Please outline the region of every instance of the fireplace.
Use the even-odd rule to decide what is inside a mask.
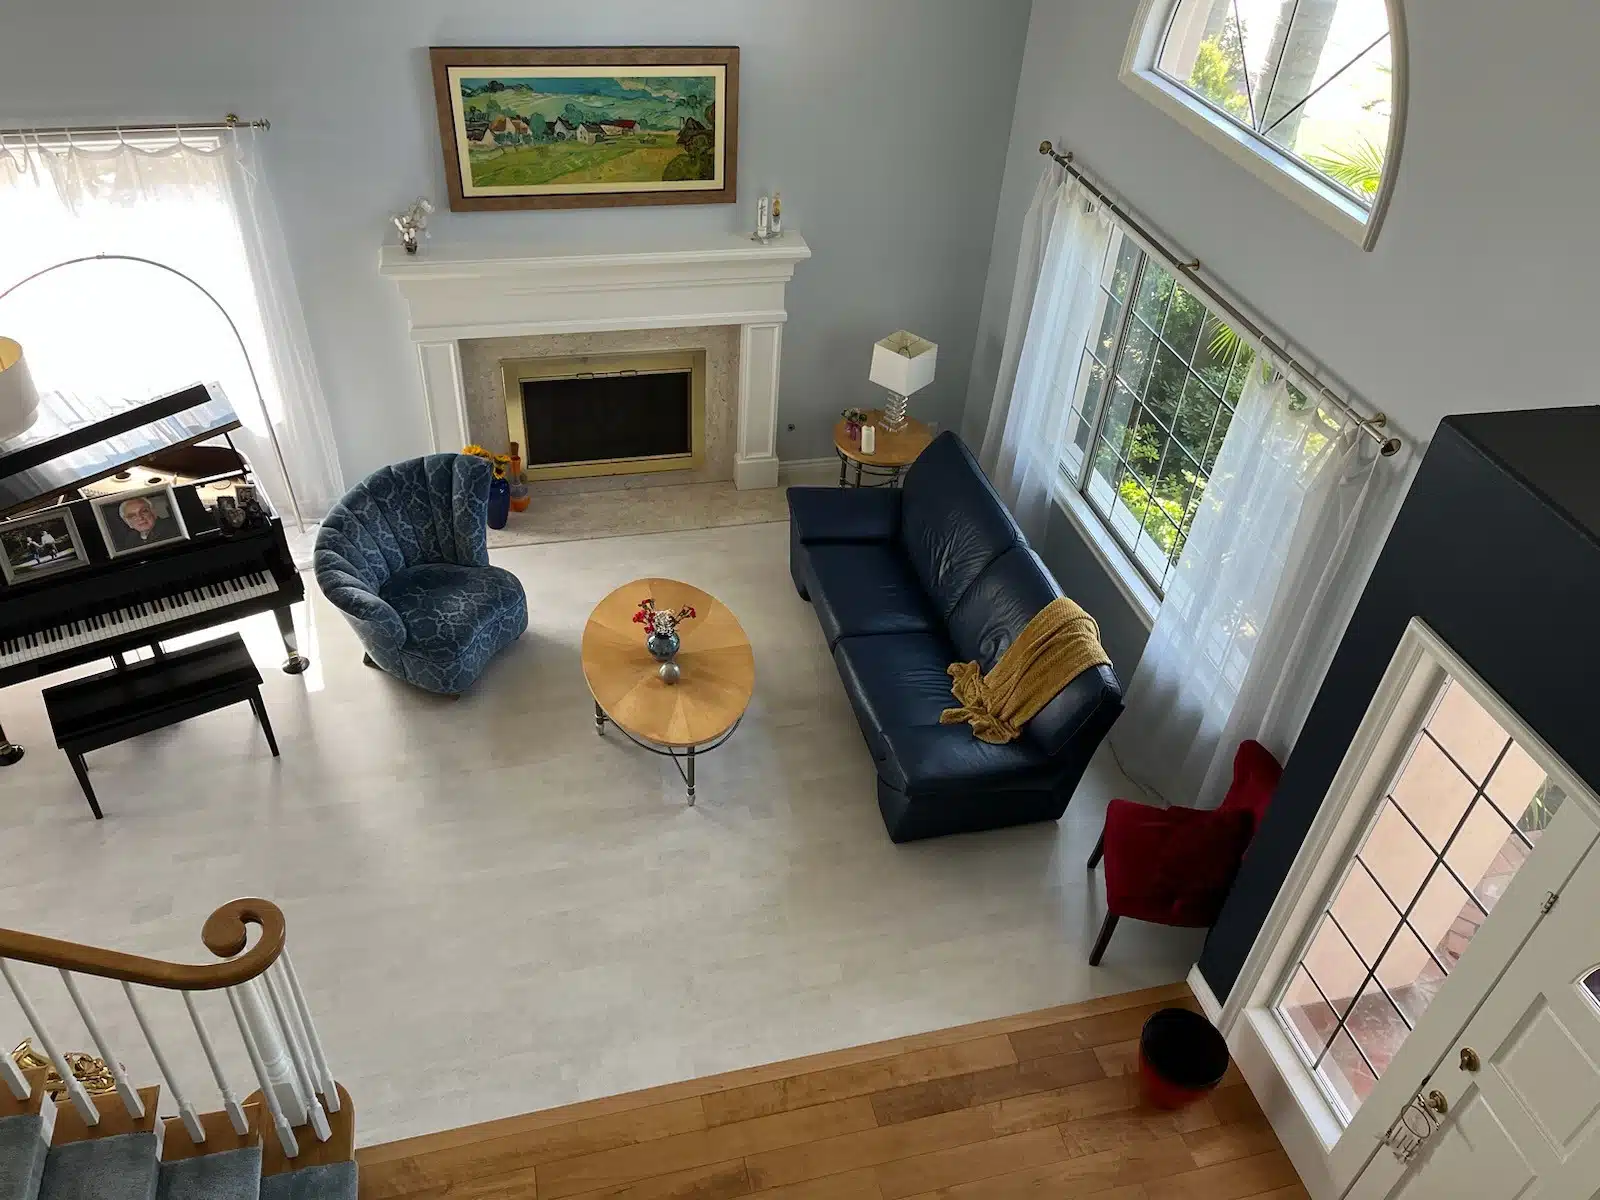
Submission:
[[[501,362],[502,388],[510,440],[519,445],[528,480],[700,469],[705,460],[705,351],[691,350],[675,352],[527,358]]]

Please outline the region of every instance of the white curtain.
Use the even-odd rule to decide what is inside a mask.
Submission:
[[[248,365],[222,314],[189,282],[146,264],[115,261],[84,263],[53,272],[20,288],[0,304],[0,330],[24,344],[39,390],[82,399],[81,410],[151,398],[197,381],[219,381],[245,426],[233,436],[291,529],[296,505],[310,522],[321,516],[343,491],[338,461],[275,206],[263,175],[256,131],[241,130],[219,136],[173,134],[163,139],[39,140],[31,137],[0,141],[0,290],[63,259],[106,252],[150,258],[190,276],[213,295],[238,328],[250,355]],[[269,430],[283,449],[281,466]],[[258,401],[251,364],[265,400]]]
[[[1242,394],[1142,658],[1127,688],[1126,709],[1111,735],[1120,762],[1133,780],[1173,804],[1212,808],[1227,790],[1235,747],[1247,737],[1260,741],[1282,760],[1294,743],[1349,617],[1338,601],[1337,581],[1359,519],[1370,497],[1377,456],[1375,444],[1353,425],[1342,425],[1291,391],[1283,378],[1256,368]]]
[[[979,458],[984,468],[1030,540],[1042,540],[1059,475],[1060,453],[1082,351],[1097,307],[1097,279],[1113,228],[1079,183],[1054,164],[1043,173],[1025,221],[998,381]]]

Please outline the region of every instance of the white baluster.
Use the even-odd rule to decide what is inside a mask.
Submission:
[[[226,992],[265,1102],[271,1115],[280,1145],[285,1156],[292,1159],[298,1156],[299,1148],[291,1123],[286,1117],[279,1100],[278,1092],[268,1074],[265,1063],[255,1041],[240,993],[248,984]]]
[[[41,1021],[31,1000],[16,981],[9,960],[0,959],[0,969],[32,1030],[50,1061],[65,1084],[69,1098],[86,1125],[93,1127],[99,1123],[100,1114],[81,1082],[75,1077],[52,1037]]]
[[[0,1077],[3,1077],[8,1088],[17,1101],[27,1101],[31,1096],[31,1088],[26,1078],[9,1055],[0,1054]]]
[[[231,989],[238,999],[276,1100],[291,1125],[300,1126],[308,1121],[307,1106],[316,1102],[302,1093],[293,1062],[267,1002],[262,994],[260,977]]]
[[[70,996],[77,1008],[100,1056],[112,1075],[119,1096],[126,1110],[136,1121],[144,1117],[144,1105],[136,1089],[128,1078],[123,1067],[111,1050],[97,1020],[81,994],[75,977],[67,970],[61,968],[60,973]]]
[[[336,1080],[331,1071],[296,972],[286,948],[281,955],[279,961],[308,1041],[321,1084],[319,1090],[329,1113],[338,1113],[340,1104]]]
[[[280,1030],[283,1035],[296,1075],[306,1099],[307,1119],[319,1141],[328,1141],[332,1136],[326,1114],[316,1099],[314,1085],[307,1064],[307,1054],[290,1019],[273,972],[269,969],[260,979],[268,997]]]
[[[192,1104],[184,1094],[179,1083],[158,1043],[138,1000],[131,984],[124,982],[123,989],[137,1021],[170,1093],[178,1107],[181,1120],[193,1143],[200,1144],[206,1141],[206,1133]]]
[[[185,991],[182,995],[196,1033],[224,1102],[224,1108],[236,1133],[242,1136],[248,1133],[248,1120],[238,1096],[227,1081],[215,1051],[212,1040],[195,1004],[192,993]]]

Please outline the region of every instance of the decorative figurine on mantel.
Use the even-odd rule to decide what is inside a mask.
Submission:
[[[426,236],[427,219],[435,210],[433,203],[424,197],[418,197],[405,212],[394,215],[392,219],[395,226],[400,233],[403,246],[407,254],[414,255],[418,253],[420,238]]]

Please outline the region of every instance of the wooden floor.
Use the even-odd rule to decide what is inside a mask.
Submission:
[[[910,1197],[1041,1198],[1098,1195],[1110,1200],[1231,1200],[1306,1197],[1297,1177],[1249,1092],[1233,1070],[1211,1097],[1176,1115],[1143,1108],[1133,1067],[1141,1023],[1158,1007],[1195,1004],[1185,985],[1178,984],[680,1083],[359,1150],[362,1200],[504,1197],[551,1200],[562,1197],[697,1200],[758,1196],[766,1200],[895,1200]]]

